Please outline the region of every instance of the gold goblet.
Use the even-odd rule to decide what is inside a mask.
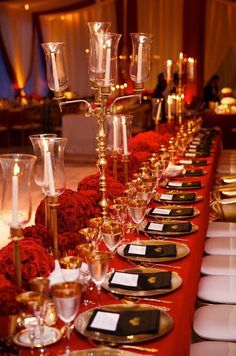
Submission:
[[[79,282],[80,274],[80,268],[82,264],[82,260],[80,257],[76,256],[66,256],[59,259],[59,263],[61,268],[63,278],[65,282],[73,281],[78,282]]]

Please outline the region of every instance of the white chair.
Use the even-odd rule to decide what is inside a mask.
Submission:
[[[236,304],[236,276],[204,276],[200,278],[198,288],[198,293],[197,295],[200,302],[213,303],[232,304]]]
[[[198,342],[190,345],[190,356],[235,356],[236,354],[236,344],[231,342],[210,341],[205,341],[201,342]]]
[[[209,237],[220,237],[225,236],[232,237],[236,237],[236,223],[226,222],[209,222],[208,228],[206,236]]]
[[[236,255],[236,238],[234,237],[214,237],[206,239],[204,250],[206,254],[215,255]]]
[[[236,256],[216,255],[208,255],[204,257],[203,256],[201,267],[201,273],[205,275],[215,275],[220,276],[225,275],[232,276],[236,275]]]
[[[193,324],[193,328],[196,335],[203,339],[211,340],[226,341],[236,342],[236,305],[209,305],[198,308],[195,312]],[[203,356],[200,353],[199,356]]]

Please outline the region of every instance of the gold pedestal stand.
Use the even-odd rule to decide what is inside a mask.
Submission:
[[[129,160],[128,155],[123,155],[122,159],[124,170],[124,183],[127,184],[128,182],[128,164]]]
[[[50,221],[49,230],[53,240],[53,255],[55,260],[57,260],[59,257],[58,238],[58,232],[57,213],[57,209],[59,205],[58,198],[57,196],[53,197],[49,196],[51,197],[48,197],[48,205],[50,209]]]
[[[183,106],[184,100],[183,102],[184,96],[184,90],[182,82],[182,78],[180,76],[177,90],[177,113],[178,125],[182,125],[183,117]]]
[[[10,238],[12,242],[13,240],[13,256],[15,272],[15,277],[17,286],[21,287],[22,285],[22,280],[21,261],[20,250],[20,246],[19,242],[24,239],[23,234],[23,230],[21,227],[17,228],[10,227]]]
[[[118,159],[118,155],[117,151],[113,151],[112,153],[112,157],[111,155],[113,162],[112,160],[113,164],[113,178],[117,180],[118,175],[117,174],[117,169]]]

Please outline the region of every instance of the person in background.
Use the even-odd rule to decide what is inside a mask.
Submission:
[[[216,74],[212,76],[206,85],[203,90],[203,95],[204,107],[207,108],[209,107],[209,103],[212,102],[220,102],[220,98],[219,83],[220,79],[218,75]]]
[[[167,88],[167,82],[164,76],[164,73],[162,72],[158,75],[157,80],[157,84],[155,88],[153,93],[153,97],[158,98],[163,98],[162,107],[162,116],[161,123],[166,122],[165,107],[166,98]]]

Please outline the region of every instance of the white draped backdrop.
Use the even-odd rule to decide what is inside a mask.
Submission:
[[[88,65],[88,55],[84,52],[88,45],[88,36],[87,21],[112,21],[112,31],[117,32],[115,4],[115,0],[106,0],[104,1],[97,1],[95,5],[66,13],[49,14],[40,16],[40,23],[43,37],[43,41],[66,41],[70,89],[77,92],[81,96],[86,96],[90,94],[90,88],[87,69]],[[221,85],[235,87],[236,79],[236,3],[226,0],[207,0],[207,7],[205,41],[205,57],[204,78],[206,82],[213,74],[218,73],[221,78]],[[153,34],[153,54],[157,54],[160,58],[152,60],[151,76],[146,86],[151,89],[155,87],[157,74],[162,71],[164,61],[169,58],[175,59],[182,48],[183,0],[138,0],[138,16],[137,23],[139,32],[148,32]],[[9,7],[0,2],[0,20],[2,36],[12,65],[15,71],[19,87],[24,87],[31,69],[30,62],[32,47],[32,28],[31,13],[17,7]],[[42,86],[42,78],[40,78],[38,70],[39,66],[38,53],[34,48],[33,65],[31,75],[32,91],[40,93]],[[60,6],[68,3],[64,0],[49,1],[51,7],[55,3]]]

